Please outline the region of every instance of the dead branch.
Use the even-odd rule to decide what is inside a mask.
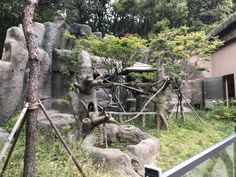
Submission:
[[[151,101],[153,99],[164,89],[162,88],[165,88],[168,81],[168,79],[165,79],[165,82],[164,82],[159,90],[146,102],[142,109],[137,115],[130,119],[124,122],[124,124],[125,124],[135,119],[140,116],[146,107]]]

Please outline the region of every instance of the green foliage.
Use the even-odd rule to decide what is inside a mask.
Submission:
[[[77,47],[80,49],[85,49],[89,51],[91,53],[97,56],[104,57],[103,59],[103,63],[109,72],[110,70],[114,68],[118,71],[122,68],[129,66],[131,66],[135,61],[135,57],[138,50],[138,49],[145,48],[146,40],[144,40],[138,37],[130,35],[131,36],[119,38],[110,35],[106,35],[102,41],[94,36],[89,36],[88,38],[84,39],[78,39],[77,42]]]
[[[69,39],[76,39],[76,36],[71,34],[68,30],[65,30],[63,34]]]
[[[68,76],[73,77],[73,76],[77,71],[78,66],[79,64],[78,60],[79,52],[81,51],[66,51],[61,53],[59,58],[62,62],[63,61],[60,67],[60,72],[65,75]]]
[[[133,80],[148,81],[154,80],[156,76],[156,73],[152,72],[147,72],[139,73],[135,72],[131,72],[127,74],[129,75],[128,76],[132,78]]]
[[[203,30],[208,31],[218,23],[222,20],[228,17],[233,10],[234,5],[233,4],[232,0],[219,0],[215,1],[195,0],[188,0],[188,8],[190,13],[189,14],[189,25],[193,31]]]
[[[161,145],[159,162],[156,164],[164,170],[173,167],[183,161],[195,154],[200,152],[204,149],[219,141],[234,132],[234,123],[220,119],[221,120],[213,119],[204,119],[205,124],[204,125],[197,119],[193,113],[188,113],[186,116],[187,120],[183,122],[178,119],[170,119],[171,128],[172,127],[170,131],[157,131],[154,125],[154,120],[151,116],[146,118],[146,127],[144,131],[160,139]],[[53,133],[38,132],[37,137],[37,147],[36,151],[37,161],[36,165],[37,176],[42,177],[47,177],[52,176],[63,177],[67,176],[70,177],[79,176],[79,172],[69,157],[59,141]],[[110,174],[98,168],[103,164],[97,164],[94,166],[88,156],[80,151],[80,146],[81,146],[80,142],[75,142],[69,145],[73,152],[76,156],[80,164],[87,175],[87,176],[100,177],[109,177],[113,176],[120,177],[116,174]],[[23,131],[17,144],[8,167],[5,174],[6,177],[18,176],[22,176],[25,139],[25,132]],[[126,143],[121,144],[113,144],[109,147],[125,149]],[[17,118],[13,118],[11,123],[7,124],[6,127],[11,130]],[[201,115],[206,115],[206,112],[202,112]],[[62,131],[67,133],[67,129]],[[139,125],[137,121],[135,125]],[[1,167],[4,163],[0,163]]]
[[[68,97],[65,97],[61,100],[60,105],[63,106],[69,106],[70,105],[70,101]]]
[[[36,176],[41,177],[71,177],[80,176],[79,172],[75,165],[65,150],[59,139],[52,133],[38,132],[37,135],[36,160],[37,160],[36,167]],[[115,174],[111,174],[104,171],[98,168],[103,164],[99,164],[93,165],[87,154],[85,154],[80,150],[81,142],[76,142],[69,144],[70,148],[77,159],[83,170],[87,176],[100,177],[107,177],[118,176]],[[25,148],[25,130],[21,134],[14,150],[6,171],[4,174],[5,177],[12,177],[14,176],[19,177],[23,175],[24,152]],[[11,130],[14,125],[12,121],[11,123],[5,126]],[[62,131],[62,132],[65,137],[65,132],[69,132],[66,126]],[[0,163],[0,167],[2,168],[5,159]]]
[[[205,39],[208,38],[204,32],[189,32],[189,28],[185,27],[181,27],[176,29],[167,29],[163,31],[157,35],[153,35],[153,34],[149,36],[151,43],[150,42],[151,50],[151,61],[156,67],[160,66],[164,66],[165,69],[169,76],[178,77],[180,73],[184,73],[188,74],[188,70],[187,63],[189,59],[193,56],[197,56],[203,61],[208,59],[209,55],[213,53],[217,48],[223,44],[220,40],[216,39],[210,40]]]
[[[236,109],[235,105],[236,101],[235,100],[231,100],[230,102],[230,106],[231,104],[232,106],[227,107],[225,102],[221,100],[219,100],[214,102],[214,108],[208,112],[207,116],[210,118],[212,118],[220,120],[228,120],[236,122]]]
[[[18,113],[17,115],[16,115],[12,117],[11,118],[9,121],[4,124],[4,128],[6,131],[10,133],[15,124],[19,117]]]

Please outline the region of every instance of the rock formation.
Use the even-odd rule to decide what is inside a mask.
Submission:
[[[68,38],[64,33],[65,30],[70,31],[80,37],[84,35],[92,34],[92,30],[88,25],[76,24],[68,25],[62,20],[56,20],[53,22],[39,23],[35,22],[34,27],[40,48],[41,70],[39,90],[40,98],[45,100],[44,102],[47,108],[51,109],[54,99],[62,99],[66,94],[66,86],[67,82],[62,81],[69,81],[59,71],[61,65],[66,64],[58,60],[58,57],[66,48],[68,51],[73,49],[75,40]],[[27,82],[28,72],[27,65],[28,57],[28,53],[26,49],[26,44],[21,25],[18,27],[13,27],[8,29],[4,45],[3,55],[0,61],[0,125],[4,124],[16,111],[21,109],[23,105]],[[100,32],[95,32],[95,35],[101,36]]]
[[[82,150],[89,155],[92,159],[94,163],[104,168],[108,171],[118,172],[117,173],[122,176],[135,177],[144,176],[144,165],[148,164],[151,165],[156,165],[159,157],[160,147],[160,143],[158,139],[151,136],[143,132],[139,129],[133,126],[127,125],[123,125],[121,126],[113,124],[107,124],[106,127],[107,131],[108,143],[130,143],[130,145],[127,145],[124,151],[118,149],[110,148],[100,148],[95,145],[99,142],[94,135],[87,136],[83,142],[82,146]]]

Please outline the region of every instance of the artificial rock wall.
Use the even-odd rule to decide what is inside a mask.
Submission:
[[[53,22],[39,23],[35,22],[34,25],[35,34],[37,35],[38,44],[40,49],[41,71],[39,89],[39,99],[49,99],[62,97],[66,94],[65,90],[66,90],[65,86],[68,79],[63,77],[59,70],[61,64],[59,60],[58,60],[61,50],[71,50],[74,46],[74,42],[67,38],[64,34],[64,30],[69,30],[78,37],[83,37],[81,36],[92,34],[91,28],[87,25],[76,24],[68,25],[62,20],[57,20]],[[28,70],[27,64],[28,60],[28,51],[27,51],[25,39],[21,25],[18,27],[12,27],[8,29],[4,45],[3,54],[0,63],[0,125],[4,124],[13,115],[22,108],[25,100],[26,86],[27,86]],[[97,32],[94,34],[101,38],[101,33]]]

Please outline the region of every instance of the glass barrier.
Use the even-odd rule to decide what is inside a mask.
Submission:
[[[185,161],[176,166],[169,170],[164,172],[160,169],[150,166],[145,166],[145,177],[236,177],[236,132],[234,134],[215,144],[207,149]]]
[[[219,152],[212,157],[193,169],[182,177],[235,177],[235,157],[236,143],[234,143],[228,146],[224,149]]]

